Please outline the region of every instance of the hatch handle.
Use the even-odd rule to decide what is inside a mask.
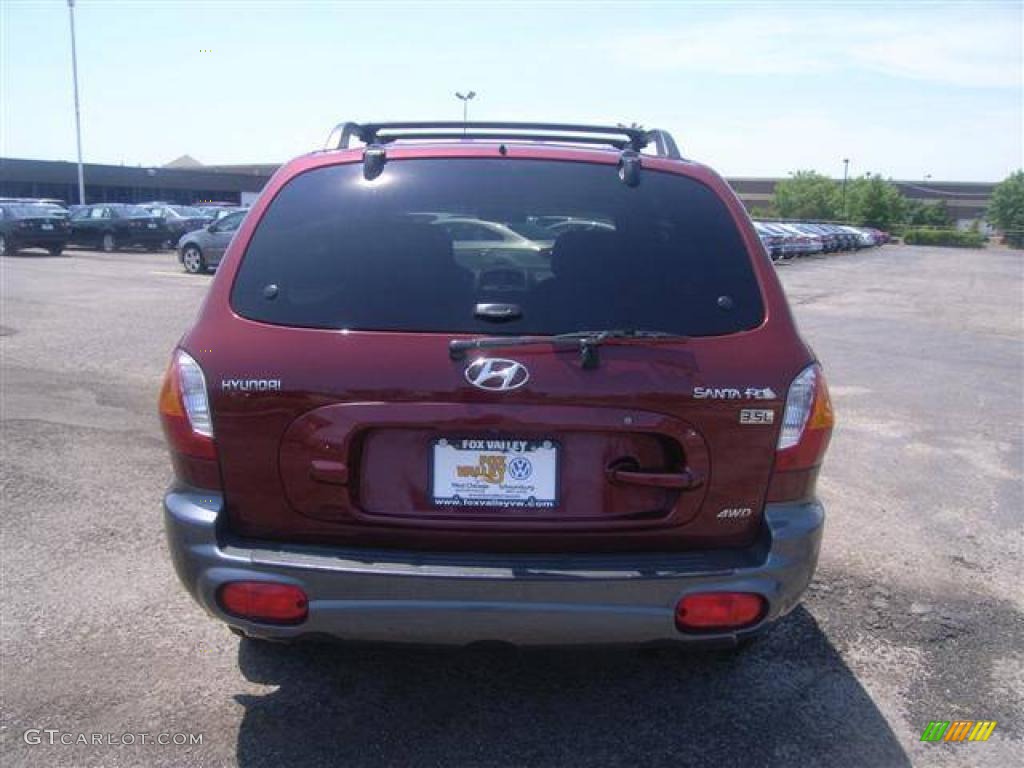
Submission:
[[[609,480],[614,483],[627,484],[678,490],[690,490],[700,487],[704,481],[703,476],[690,470],[684,470],[678,473],[666,472],[648,472],[612,466],[608,468],[607,473]]]
[[[336,461],[320,459],[315,459],[311,462],[310,473],[310,477],[315,480],[323,483],[335,485],[347,485],[349,476],[348,468],[345,463]]]

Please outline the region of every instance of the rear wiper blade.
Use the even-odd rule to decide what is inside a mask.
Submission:
[[[556,349],[578,349],[580,353],[581,365],[584,369],[598,368],[599,360],[596,347],[609,340],[662,340],[678,342],[686,341],[688,337],[662,331],[638,329],[610,329],[608,330],[581,331],[545,336],[492,336],[461,340],[450,340],[449,345],[449,354],[452,360],[459,360],[465,357],[468,350],[476,349],[480,350],[543,344],[553,345]]]

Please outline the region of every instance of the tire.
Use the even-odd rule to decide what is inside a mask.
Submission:
[[[193,244],[187,244],[182,251],[182,264],[186,272],[193,274],[203,273],[207,271],[207,265],[204,257],[199,247]]]
[[[116,239],[112,233],[106,233],[102,236],[101,243],[101,247],[104,252],[109,253],[113,252],[117,250],[117,244]]]
[[[5,235],[0,234],[0,256],[14,255],[15,250],[12,246],[8,241]]]
[[[63,250],[63,246],[56,246],[48,249],[50,256],[57,257],[62,255]]]

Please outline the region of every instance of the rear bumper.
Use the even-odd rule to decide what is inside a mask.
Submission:
[[[361,641],[459,645],[482,641],[503,641],[521,645],[638,644],[709,642],[729,644],[760,631],[795,607],[815,571],[824,519],[819,502],[767,505],[762,538],[750,549],[700,552],[534,555],[407,552],[326,548],[235,540],[223,530],[220,495],[175,488],[164,497],[165,527],[175,568],[184,586],[209,613],[252,636],[276,639],[322,636]],[[686,593],[721,590],[755,592],[767,598],[768,612],[758,624],[738,632],[695,635],[681,634],[674,625],[674,605]],[[216,592],[223,583],[238,580],[271,580],[300,586],[309,596],[309,617],[298,626],[278,626],[256,623],[228,615],[217,605]]]
[[[67,243],[70,236],[67,231],[58,231],[50,233],[37,232],[21,233],[12,233],[7,236],[9,243],[20,248],[51,248],[59,246],[63,248]]]
[[[133,231],[117,236],[118,243],[125,246],[138,245],[144,246],[149,245],[159,245],[175,239],[172,234],[165,230],[142,230],[138,231]]]

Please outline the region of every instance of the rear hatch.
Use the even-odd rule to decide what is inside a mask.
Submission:
[[[358,164],[333,165],[302,174],[286,185],[260,219],[230,286],[231,312],[199,325],[187,345],[206,370],[224,489],[233,528],[241,534],[270,538],[429,549],[613,550],[749,542],[769,483],[788,370],[798,365],[793,344],[778,346],[767,332],[765,303],[744,236],[718,193],[690,177],[647,171],[639,188],[627,187],[609,166],[536,160],[417,159],[390,162],[381,178],[367,183]],[[525,222],[588,221],[587,228],[559,228],[541,248],[508,249],[496,236]],[[609,338],[585,353],[577,342],[551,343],[551,335],[601,330],[658,331],[666,336]],[[496,232],[494,248],[479,239],[469,249],[446,218]],[[485,348],[452,355],[450,341],[484,339]]]
[[[167,220],[159,215],[132,215],[129,219],[129,229],[133,234],[137,234],[142,237],[153,237],[167,235],[170,231]]]
[[[41,242],[66,240],[69,235],[69,225],[66,217],[62,217],[56,214],[47,207],[33,204],[10,205],[11,214],[17,219],[15,226],[15,234],[23,239]]]

